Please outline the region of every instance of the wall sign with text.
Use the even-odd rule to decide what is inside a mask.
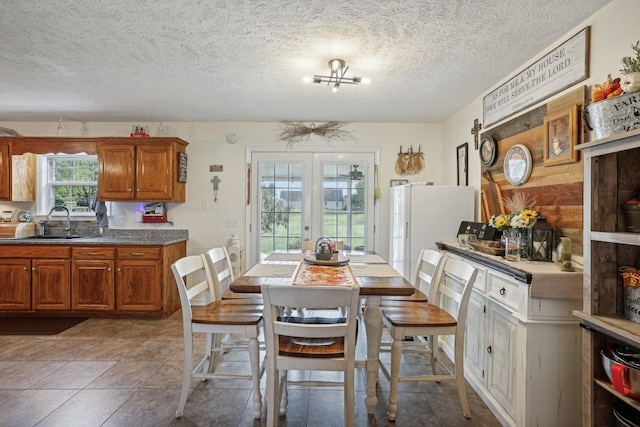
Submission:
[[[483,98],[483,107],[484,127],[496,123],[589,77],[589,46],[590,26],[585,28],[558,47],[546,54],[537,61],[497,88]]]

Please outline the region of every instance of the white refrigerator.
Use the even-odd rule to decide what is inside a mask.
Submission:
[[[458,230],[462,221],[475,221],[475,191],[473,187],[463,186],[438,186],[419,184],[406,184],[390,188],[390,238],[389,263],[409,281],[413,281],[418,256],[422,248],[437,249],[436,241],[456,241]]]

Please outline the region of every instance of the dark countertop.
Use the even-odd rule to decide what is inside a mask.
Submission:
[[[514,266],[515,264],[524,265],[519,263],[510,263],[501,257],[486,254],[470,249],[466,249],[461,247],[456,243],[440,242],[436,242],[437,247],[441,250],[446,250],[486,266],[497,270],[512,277],[517,280],[531,285],[532,274]]]
[[[188,230],[148,230],[126,229],[110,229],[102,236],[91,236],[75,238],[62,238],[58,239],[43,237],[38,237],[6,238],[0,239],[0,245],[71,245],[76,246],[101,245],[156,246],[162,246],[182,242],[188,240]]]
[[[550,299],[583,299],[583,271],[575,266],[572,272],[561,271],[555,262],[547,262],[523,260],[519,262],[510,262],[499,256],[491,255],[471,249],[462,248],[457,242],[437,242],[437,248],[447,251],[509,276],[529,286],[529,296],[533,298]]]

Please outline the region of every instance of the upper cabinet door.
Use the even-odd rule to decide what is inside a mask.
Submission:
[[[168,201],[172,200],[173,194],[174,174],[173,153],[172,145],[168,144],[156,144],[152,145],[138,145],[136,148],[136,174],[135,197],[137,199],[147,201]]]
[[[0,145],[0,200],[10,200],[11,196],[11,188],[10,171],[11,173],[10,165],[11,159],[9,151],[9,142],[1,142]]]
[[[99,174],[98,177],[98,198],[101,200],[130,200],[135,198],[135,147],[133,144],[129,145],[119,144],[99,144],[98,149]]]

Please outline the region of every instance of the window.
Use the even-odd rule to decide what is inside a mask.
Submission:
[[[38,203],[38,213],[45,216],[53,206],[62,205],[68,208],[70,213],[75,216],[94,215],[91,209],[91,204],[97,192],[98,170],[98,160],[96,155],[47,155],[39,156],[38,169],[40,179]],[[64,211],[55,211],[61,215]]]

